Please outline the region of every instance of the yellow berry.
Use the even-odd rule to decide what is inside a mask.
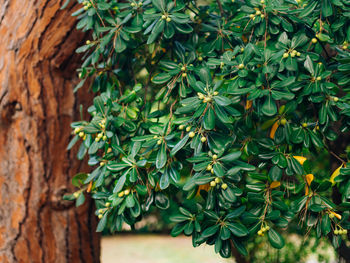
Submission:
[[[98,217],[100,219],[102,219],[103,215],[101,214],[99,214]]]
[[[80,195],[78,194],[80,193],[76,192],[72,195],[76,198]]]
[[[132,8],[133,7],[137,5],[135,3],[131,3]]]
[[[184,129],[184,125],[180,125],[179,128],[179,130],[183,130]]]
[[[221,185],[221,188],[224,190],[226,190],[228,187],[229,186],[225,183]]]
[[[86,42],[87,45],[91,44],[91,42],[92,41],[88,40]]]
[[[186,127],[186,131],[189,132],[191,130],[191,126],[187,126],[189,127]]]
[[[199,58],[198,56],[198,60],[201,61],[204,59],[200,56]]]
[[[266,231],[270,230],[270,228],[271,227],[267,226],[265,227]]]
[[[241,52],[245,52],[243,51],[245,50],[243,46],[240,50]]]
[[[218,157],[215,153],[212,157],[213,160],[216,160]]]
[[[213,168],[212,165],[209,164],[206,169],[209,171]]]
[[[343,231],[344,236],[345,235],[349,232],[345,229]]]
[[[264,16],[266,15],[262,14],[260,16],[262,19],[266,17]]]
[[[297,55],[295,53],[291,53],[291,57],[295,57]]]
[[[124,195],[128,195],[130,192],[129,188],[128,190],[127,188],[124,192]]]
[[[287,122],[288,121],[284,118],[280,120],[280,124],[283,125],[285,125]]]
[[[307,123],[302,123],[302,127],[306,128],[308,125]]]
[[[219,93],[216,91],[214,91],[213,94],[215,96],[217,96]]]
[[[240,64],[239,64],[238,68],[241,69],[245,68],[244,67],[244,64],[242,63]]]
[[[211,181],[210,184],[211,187],[215,187],[216,185],[215,181]]]
[[[102,138],[103,136],[102,132],[101,134],[100,132],[97,136],[98,138]]]
[[[263,4],[266,2],[263,0],[261,0],[260,3]]]
[[[105,206],[108,207],[112,204],[110,202],[106,202]]]
[[[319,76],[316,78],[318,82],[319,81],[323,79]]]
[[[256,15],[261,15],[261,11],[259,10],[257,10],[256,13]]]
[[[283,54],[283,58],[288,58],[289,54],[287,52]]]
[[[105,141],[107,140],[107,136],[105,134],[105,137],[104,135],[102,139]]]
[[[78,127],[74,129],[74,133],[76,134],[80,132],[82,130]]]
[[[297,53],[298,58],[301,54],[300,52],[297,52]]]
[[[123,191],[119,193],[118,196],[119,198],[120,196],[120,198],[124,196],[124,192]]]
[[[100,162],[100,166],[104,166],[106,164],[104,162]]]
[[[334,234],[337,235],[339,234],[339,230],[335,229],[337,230],[334,230]]]
[[[99,136],[98,138],[97,136],[95,139],[96,142],[99,142],[100,140]]]
[[[210,173],[211,171],[211,174],[214,174],[214,169],[211,169]]]
[[[195,134],[194,132],[190,132],[189,135],[190,138],[192,138],[196,135]]]
[[[259,236],[262,236],[263,235],[263,231],[261,230],[259,230],[258,233]]]
[[[217,177],[215,179],[215,183],[217,183],[217,184],[221,182],[221,179]]]
[[[342,47],[343,49],[347,49],[349,47],[347,45],[343,45]]]
[[[163,15],[160,17],[164,20],[167,18],[165,17],[167,16]]]
[[[333,101],[336,102],[340,101],[339,100],[339,98],[337,97],[333,97]]]
[[[186,77],[187,75],[187,73],[182,73],[182,77]]]
[[[159,146],[162,142],[162,140],[158,140],[157,143]]]
[[[165,19],[167,20],[165,21],[170,22],[171,20],[171,18],[169,17]]]
[[[185,65],[184,67],[183,65],[181,68],[181,71],[185,71],[186,69]]]
[[[103,209],[99,209],[98,212],[98,213],[103,214],[104,210]]]
[[[206,140],[206,137],[202,136],[204,137],[201,137],[201,142],[204,142],[202,143],[206,142],[207,138]]]
[[[255,18],[255,15],[254,14],[250,14],[249,16],[251,19]]]
[[[317,43],[317,39],[315,38],[313,38],[312,41],[312,43],[315,43],[313,44]]]
[[[82,132],[79,132],[79,137],[83,137],[85,135],[84,132],[80,131]]]

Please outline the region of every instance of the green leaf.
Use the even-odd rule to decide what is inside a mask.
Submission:
[[[76,205],[75,203],[76,207],[78,207],[84,203],[85,201],[85,197],[83,193],[80,193],[77,199],[76,200]]]
[[[189,138],[189,135],[187,134],[174,146],[175,147],[171,150],[170,155],[173,156],[180,150],[185,146]]]
[[[164,143],[162,143],[158,152],[156,160],[156,168],[159,169],[163,168],[165,166],[167,159],[166,148],[166,144]]]
[[[169,185],[170,184],[168,170],[167,168],[164,173],[162,175],[160,179],[159,185],[161,190],[162,190],[166,189]]]
[[[274,166],[270,169],[269,173],[269,177],[271,180],[272,181],[280,181],[282,176],[282,171],[283,173],[282,168],[281,170],[278,166]]]
[[[324,17],[328,17],[332,15],[333,13],[333,8],[330,0],[322,0],[322,5],[321,3],[322,9],[322,13]]]
[[[209,107],[206,113],[205,113],[203,121],[204,127],[207,130],[211,130],[215,128],[215,116],[214,112],[211,107]]]
[[[277,112],[277,107],[275,101],[273,100],[271,95],[269,94],[266,98],[264,104],[262,106],[261,110],[264,115],[269,116],[274,116]]]
[[[121,191],[122,190],[126,180],[126,174],[123,174],[118,180],[116,185],[115,186],[113,190],[113,193],[117,193]]]
[[[173,77],[170,74],[166,73],[160,73],[156,75],[151,78],[151,81],[155,84],[162,84],[167,82]]]
[[[102,232],[105,228],[107,224],[108,214],[108,212],[104,213],[104,214],[102,218],[99,222],[97,226],[96,232]]]
[[[233,234],[234,235],[238,237],[242,237],[248,235],[249,231],[247,229],[243,224],[235,222],[231,222],[233,223],[227,223],[227,227],[228,226],[230,230]]]
[[[285,244],[283,237],[276,231],[272,228],[268,231],[268,239],[273,248],[281,249]]]
[[[135,203],[134,197],[133,194],[129,194],[129,196],[128,194],[125,200],[126,204],[126,207],[130,208],[134,207]]]
[[[157,207],[161,209],[165,209],[169,208],[170,204],[169,198],[165,195],[162,193],[157,193],[155,197],[155,203]]]
[[[221,164],[219,163],[215,163],[213,166],[214,174],[219,177],[223,177],[225,173],[224,174],[224,170]]]
[[[235,151],[237,152],[233,152],[227,155],[220,158],[219,160],[223,162],[231,162],[240,158],[241,154],[241,151]]]
[[[214,235],[215,234],[216,234],[219,229],[219,225],[214,225],[206,229],[202,232],[202,238],[207,238]]]
[[[307,55],[305,62],[304,61],[304,66],[309,72],[313,77],[315,73],[313,63],[310,57],[308,56]]]

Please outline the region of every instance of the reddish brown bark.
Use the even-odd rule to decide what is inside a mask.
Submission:
[[[79,60],[73,52],[84,39],[83,35],[74,30],[75,18],[71,17],[72,10],[76,8],[71,4],[66,10],[59,10],[64,1],[44,0],[0,0],[0,151],[0,262],[99,262],[99,236],[95,233],[96,219],[91,217],[93,208],[91,201],[78,210],[61,199],[63,193],[71,188],[71,178],[77,171],[87,171],[87,167],[81,167],[81,162],[76,161],[75,153],[65,151],[71,135],[70,121],[78,119],[78,105],[91,100],[86,91],[80,94],[78,101],[72,90],[77,81],[75,69]]]

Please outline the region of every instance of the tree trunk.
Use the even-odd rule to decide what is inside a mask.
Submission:
[[[93,216],[93,205],[91,200],[77,210],[70,202],[62,201],[62,195],[67,191],[72,191],[71,177],[79,171],[88,171],[87,167],[81,166],[81,162],[76,161],[76,152],[67,152],[66,148],[71,136],[70,121],[79,119],[78,108],[80,103],[88,105],[92,97],[86,92],[80,94],[78,101],[72,91],[78,80],[75,70],[80,60],[73,52],[84,40],[84,35],[74,30],[76,20],[70,15],[77,6],[72,3],[66,10],[59,10],[65,0],[0,0],[0,152],[0,262],[48,263],[53,262],[99,262],[99,237],[95,232],[97,220]]]

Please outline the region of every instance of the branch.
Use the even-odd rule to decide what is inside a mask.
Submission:
[[[224,16],[224,11],[221,3],[220,0],[216,0],[217,3],[220,11],[221,16]]]

